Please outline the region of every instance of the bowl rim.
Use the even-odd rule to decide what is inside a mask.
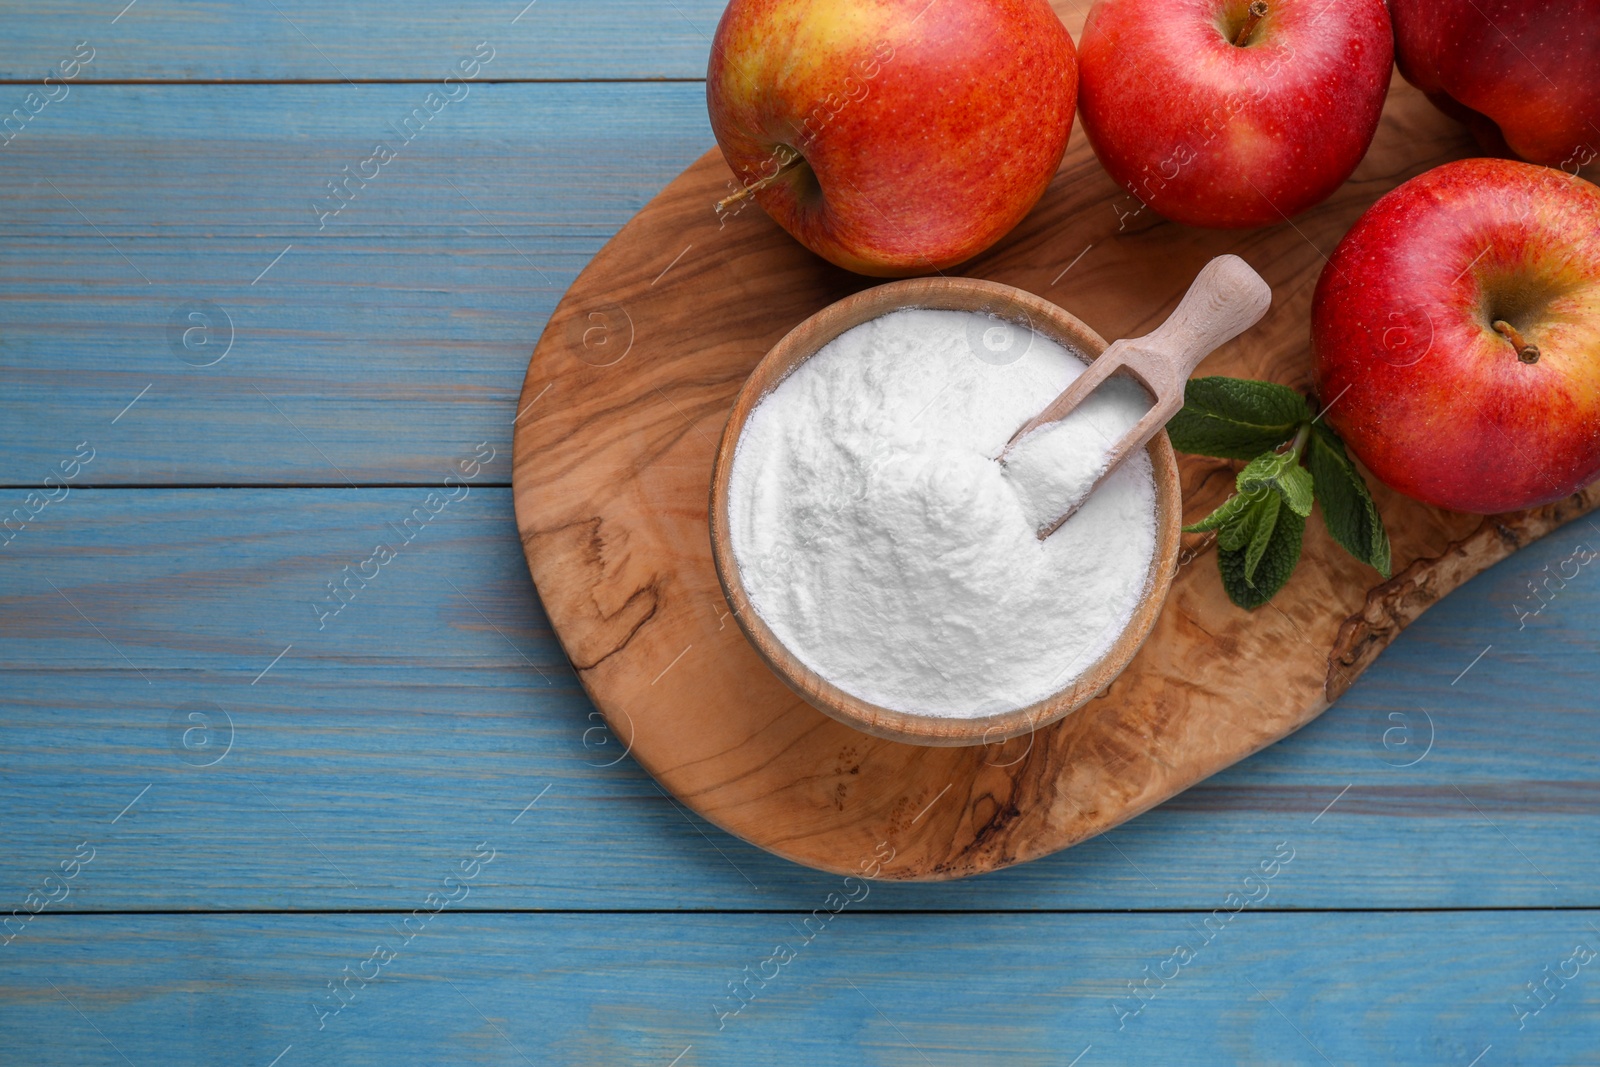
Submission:
[[[1156,491],[1156,544],[1143,593],[1126,628],[1109,650],[1066,687],[1026,707],[970,717],[928,715],[889,709],[855,697],[820,675],[785,646],[755,608],[744,587],[732,546],[728,493],[740,436],[752,410],[798,367],[828,343],[851,328],[894,311],[917,308],[980,312],[1025,326],[1096,359],[1108,343],[1075,316],[1051,302],[1012,285],[979,279],[942,276],[901,280],[868,288],[823,308],[794,327],[769,350],[746,379],[731,410],[717,448],[710,489],[710,540],[717,577],[736,623],[768,667],[805,701],[836,720],[876,737],[926,746],[960,746],[996,744],[1055,722],[1103,693],[1132,661],[1154,628],[1175,577],[1182,520],[1182,504],[1176,457],[1164,429],[1148,445]]]

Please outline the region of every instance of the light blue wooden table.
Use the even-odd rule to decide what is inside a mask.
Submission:
[[[520,558],[508,491],[511,418],[529,350],[561,292],[613,232],[710,143],[700,80],[719,0],[262,0],[56,0],[0,13],[0,505],[13,519],[0,533],[0,805],[0,1064],[292,1067],[415,1064],[1450,1064],[1600,1063],[1600,572],[1585,568],[1536,617],[1518,622],[1528,583],[1600,534],[1582,521],[1484,575],[1424,617],[1335,708],[1301,733],[1106,836],[1046,860],[962,884],[881,886],[810,936],[799,923],[840,885],[726,837],[665,797],[602,732],[551,633]],[[493,456],[473,485],[335,618],[318,620],[325,589],[474,448]],[[1266,895],[1233,912],[1246,876],[1278,857]],[[369,163],[377,140],[401,141],[394,159]]]

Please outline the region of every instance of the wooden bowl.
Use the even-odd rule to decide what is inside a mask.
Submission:
[[[1157,521],[1156,546],[1143,595],[1125,631],[1110,649],[1066,688],[1027,707],[970,718],[922,715],[884,708],[852,696],[812,670],[784,646],[749,601],[730,542],[729,485],[736,448],[746,421],[759,402],[807,359],[846,330],[896,310],[914,308],[984,312],[1030,328],[1075,351],[1096,358],[1108,345],[1100,336],[1075,317],[1050,302],[1009,285],[977,279],[939,277],[904,280],[871,288],[831,305],[802,322],[779,341],[750,374],[733,407],[717,451],[711,487],[710,512],[711,548],[718,578],[737,624],[774,673],[815,708],[850,726],[880,738],[930,746],[961,746],[997,743],[1035,730],[1072,712],[1105,690],[1132,660],[1155,625],[1175,574],[1182,510],[1176,458],[1164,430],[1147,446],[1155,478]]]

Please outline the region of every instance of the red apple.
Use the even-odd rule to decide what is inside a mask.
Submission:
[[[894,276],[936,271],[959,263],[990,247],[1020,221],[1041,197],[1064,155],[1076,101],[1077,65],[1072,40],[1046,0],[731,0],[717,28],[706,80],[711,127],[729,165],[744,187],[718,209],[730,213],[750,193],[774,219],[807,247],[836,264],[864,274]]]
[[[1600,153],[1600,0],[1390,0],[1400,72],[1447,113],[1466,122],[1488,151],[1560,167],[1574,173]]]
[[[1470,159],[1439,166],[1380,198],[1342,240],[1321,274],[1312,304],[1312,346],[1318,387],[1328,421],[1375,476],[1401,493],[1440,507],[1485,514],[1522,509],[1563,498],[1600,477],[1600,188],[1563,172],[1509,160]]]
[[[1111,177],[1157,214],[1188,225],[1230,228],[1254,227],[1281,222],[1321,202],[1348,178],[1371,144],[1387,92],[1393,56],[1391,26],[1382,0],[1146,0],[1099,0],[1090,11],[1080,44],[1082,120],[1092,146]]]

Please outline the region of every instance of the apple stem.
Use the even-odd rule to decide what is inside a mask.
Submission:
[[[1534,364],[1538,362],[1541,354],[1538,347],[1526,341],[1516,328],[1504,320],[1497,319],[1492,323],[1493,329],[1507,339],[1516,350],[1519,360],[1526,364]]]
[[[805,159],[798,153],[792,153],[789,159],[770,174],[744,186],[736,192],[716,203],[715,208],[718,214],[725,212],[730,206],[739,203],[778,180],[781,176],[803,163]]]
[[[1232,43],[1238,47],[1245,47],[1262,19],[1268,14],[1269,8],[1265,0],[1253,0],[1248,9],[1246,19],[1241,26]]]

